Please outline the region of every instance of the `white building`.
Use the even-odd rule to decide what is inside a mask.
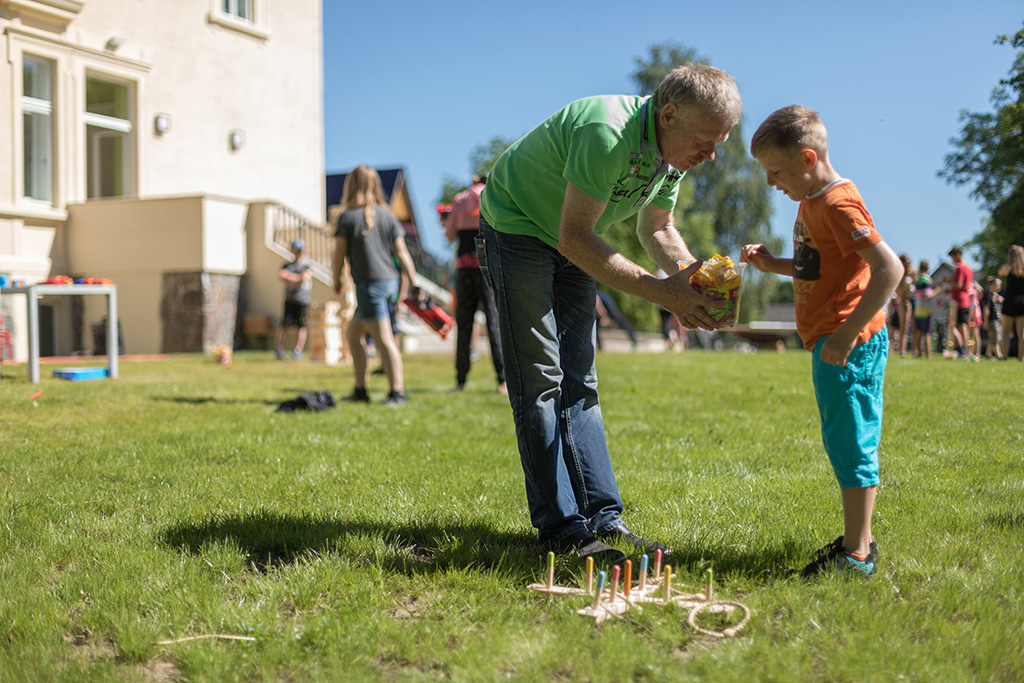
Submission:
[[[119,312],[127,354],[206,350],[234,339],[237,319],[244,313],[278,314],[283,294],[276,273],[287,256],[287,243],[302,234],[318,267],[314,298],[327,299],[331,238],[321,229],[325,204],[321,2],[315,0],[0,0],[0,23],[5,58],[0,71],[0,276],[32,284],[56,275],[110,279],[118,286]],[[92,349],[91,326],[106,314],[102,297],[53,297],[41,301],[40,335],[43,355]],[[24,296],[3,296],[0,303],[7,329],[13,333],[15,359],[28,357]]]

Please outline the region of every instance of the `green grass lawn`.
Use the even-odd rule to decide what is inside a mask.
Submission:
[[[307,391],[330,390],[338,399],[351,389],[351,368],[270,360],[270,354],[237,354],[230,370],[200,356],[121,364],[121,380],[75,383],[47,378],[29,385],[25,366],[3,367],[0,400],[0,681],[586,680],[834,681],[1022,681],[1024,672],[1024,366],[1014,362],[963,363],[892,358],[887,375],[882,474],[874,527],[880,553],[877,575],[868,581],[834,577],[808,583],[787,575],[842,531],[838,489],[821,446],[807,353],[603,355],[598,360],[606,428],[629,523],[636,531],[675,546],[676,587],[700,587],[706,566],[713,565],[719,597],[740,600],[752,609],[751,623],[735,639],[711,640],[690,633],[682,610],[653,606],[598,625],[574,613],[587,599],[547,598],[525,588],[544,577],[544,557],[532,540],[508,400],[495,393],[491,368],[477,362],[465,393],[450,393],[454,365],[448,357],[413,355],[405,359],[410,405],[393,411],[377,405],[341,405],[326,412],[274,413],[277,404]],[[559,583],[579,584],[583,567],[563,557],[556,568]],[[218,633],[255,640],[203,639],[158,643]],[[370,392],[383,399],[383,379],[375,376]]]

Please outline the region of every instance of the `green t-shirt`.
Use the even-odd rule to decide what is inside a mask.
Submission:
[[[588,195],[608,204],[595,228],[595,234],[603,234],[614,223],[633,215],[650,202],[663,209],[673,210],[682,173],[663,162],[657,150],[654,113],[647,97],[629,96],[597,96],[575,101],[563,108],[515,143],[501,156],[492,171],[481,197],[481,213],[490,225],[500,232],[534,236],[556,248],[566,184],[570,182]]]

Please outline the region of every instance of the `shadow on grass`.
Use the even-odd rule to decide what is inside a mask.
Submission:
[[[710,566],[717,577],[744,576],[755,580],[772,582],[782,580],[791,580],[796,567],[792,564],[793,558],[807,553],[808,548],[800,548],[793,540],[782,540],[775,544],[765,547],[742,549],[730,545],[698,544],[675,548],[670,558],[673,566],[696,568],[699,572]],[[814,558],[809,556],[806,561]]]
[[[1002,513],[989,515],[986,519],[988,525],[997,527],[1006,530],[1011,530],[1024,528],[1024,512],[1004,512]]]
[[[254,511],[240,515],[221,516],[203,521],[172,526],[159,535],[163,543],[188,554],[201,554],[209,545],[230,544],[245,553],[247,566],[259,571],[290,565],[313,557],[344,556],[357,562],[379,566],[386,571],[411,575],[433,572],[452,567],[500,568],[513,577],[526,581],[535,575],[540,551],[531,532],[501,532],[482,522],[424,523],[398,524],[365,520],[349,521],[305,515],[290,515],[264,511]]]
[[[264,571],[291,565],[314,558],[343,557],[360,564],[380,567],[384,571],[409,575],[427,574],[452,568],[474,568],[503,571],[512,580],[528,583],[536,579],[538,566],[543,563],[545,553],[537,544],[532,530],[501,531],[482,521],[457,521],[449,524],[439,521],[401,523],[367,520],[342,520],[311,515],[294,515],[259,510],[237,515],[228,515],[169,527],[160,534],[161,542],[185,554],[202,555],[212,546],[227,545],[244,553],[246,566],[255,571]],[[788,562],[801,553],[792,541],[783,541],[781,545],[745,550],[734,547],[698,544],[676,549],[670,557],[670,563],[678,569],[689,567],[701,571],[711,563],[717,577],[744,576],[755,580],[772,582],[789,578],[792,567]],[[570,570],[582,570],[582,562],[564,558],[558,564]],[[639,557],[624,547],[638,568]]]
[[[255,405],[264,405],[275,406],[279,405],[280,401],[268,399],[246,399],[224,398],[209,396],[202,396],[186,397],[178,396],[170,397],[162,396],[152,397],[153,401],[167,402],[192,405],[218,404],[227,405],[240,405],[244,404]]]

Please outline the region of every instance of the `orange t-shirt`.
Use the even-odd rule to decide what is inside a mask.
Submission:
[[[859,303],[870,278],[870,267],[856,252],[882,240],[854,184],[847,180],[839,180],[800,202],[794,230],[793,280],[797,330],[806,348],[812,350],[816,341],[835,332]],[[885,324],[885,313],[880,309],[858,336],[856,344],[861,344],[875,335]]]

